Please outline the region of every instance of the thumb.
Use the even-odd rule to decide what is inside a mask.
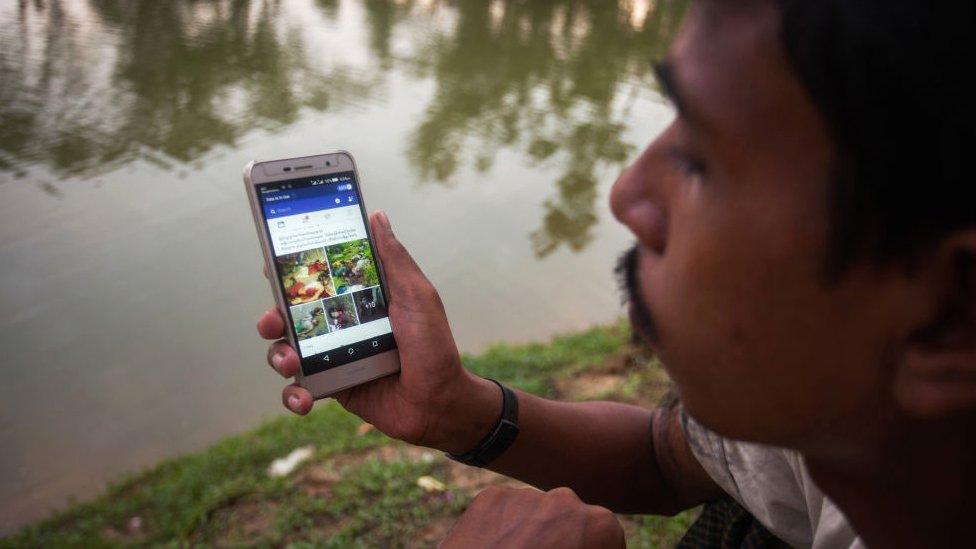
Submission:
[[[384,212],[378,211],[370,215],[370,222],[379,257],[390,292],[390,299],[410,295],[411,289],[419,288],[430,284],[421,270],[403,245],[394,234],[388,218]]]

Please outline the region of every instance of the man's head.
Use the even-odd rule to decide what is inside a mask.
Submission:
[[[679,117],[616,182],[610,200],[615,214],[638,238],[637,252],[629,258],[634,323],[657,346],[690,412],[704,423],[729,436],[797,446],[835,449],[905,415],[935,417],[976,411],[976,329],[974,319],[976,272],[976,205],[968,200],[971,179],[962,161],[974,134],[972,4],[911,1],[844,2],[840,0],[702,0],[692,4],[681,32],[659,71],[662,86],[675,101]]]

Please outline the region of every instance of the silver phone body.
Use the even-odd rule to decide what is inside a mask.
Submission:
[[[264,214],[258,196],[257,187],[262,184],[287,181],[302,177],[323,176],[353,171],[361,211],[366,212],[361,190],[362,183],[352,155],[345,151],[336,151],[319,155],[261,162],[251,161],[244,167],[243,178],[262,251],[266,268],[277,308],[286,322],[288,341],[302,359],[303,366],[296,377],[297,383],[310,391],[315,399],[324,398],[341,391],[400,371],[400,362],[397,348],[309,375],[305,375],[305,358],[301,356],[295,330],[288,310],[289,306],[278,274],[275,254],[268,236]],[[380,258],[376,251],[368,219],[363,219],[369,243],[372,247],[381,289],[389,303],[389,296]]]

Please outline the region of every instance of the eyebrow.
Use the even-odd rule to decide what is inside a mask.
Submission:
[[[671,61],[665,59],[654,63],[653,69],[661,89],[662,94],[672,102],[677,110],[679,115],[695,125],[699,125],[700,119],[689,110],[686,97],[678,83],[675,73],[674,67]]]

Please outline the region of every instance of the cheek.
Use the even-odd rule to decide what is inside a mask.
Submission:
[[[780,441],[790,438],[798,425],[815,423],[822,403],[823,366],[829,361],[821,344],[831,339],[820,322],[826,315],[818,278],[822,244],[816,230],[805,230],[796,223],[803,217],[753,203],[747,202],[720,209],[709,204],[706,198],[689,192],[673,209],[667,253],[661,258],[645,258],[641,268],[647,282],[643,287],[660,332],[663,359],[678,387],[687,408],[703,423],[727,435],[755,440]]]

